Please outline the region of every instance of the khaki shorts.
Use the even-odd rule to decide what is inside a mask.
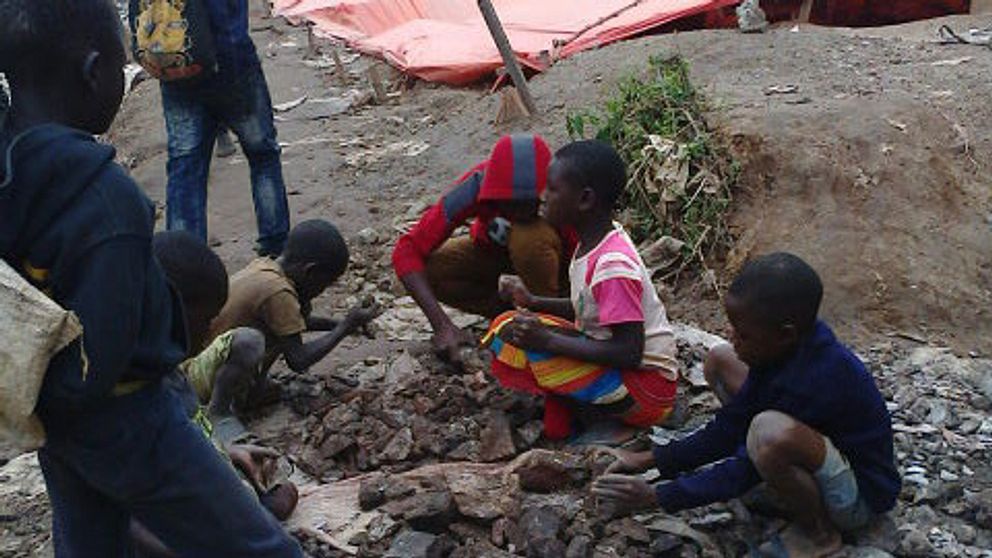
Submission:
[[[828,438],[824,437],[826,448],[826,455],[823,465],[813,474],[820,489],[822,498],[829,515],[835,526],[844,532],[860,529],[868,523],[872,515],[871,511],[859,490],[856,477],[847,459],[833,444]]]
[[[179,370],[187,379],[197,396],[201,404],[206,404],[210,401],[217,374],[220,369],[228,360],[235,331],[231,330],[217,337],[199,354],[179,364]]]

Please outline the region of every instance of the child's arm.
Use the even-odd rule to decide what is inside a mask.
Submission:
[[[332,331],[309,342],[303,342],[301,333],[285,337],[280,340],[280,347],[287,364],[294,372],[302,373],[325,357],[346,337],[359,329],[378,315],[379,309],[375,307],[357,306],[351,310],[345,318]]]
[[[503,336],[506,341],[525,350],[555,354],[623,370],[635,369],[640,366],[644,350],[644,330],[643,323],[635,322],[618,324],[610,327],[613,336],[607,340],[597,340],[586,337],[565,335],[541,324],[537,317],[521,313],[503,329]]]
[[[546,297],[537,297],[530,292],[519,276],[513,275],[502,275],[499,281],[499,288],[501,298],[519,308],[556,316],[573,321],[575,317],[574,308],[570,300],[566,298]]]
[[[327,318],[315,316],[308,316],[306,319],[307,331],[333,331],[339,326],[341,322],[332,318]]]

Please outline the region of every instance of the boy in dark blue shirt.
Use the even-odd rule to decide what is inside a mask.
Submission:
[[[178,299],[172,295],[150,249],[155,214],[152,205],[114,159],[114,149],[96,142],[92,134],[104,134],[118,111],[123,95],[124,49],[117,12],[108,0],[0,0],[0,69],[11,81],[12,105],[0,133],[0,257],[63,307],[76,313],[85,333],[50,361],[36,410],[46,430],[46,445],[38,452],[53,513],[53,541],[56,557],[130,557],[129,521],[136,518],[183,556],[294,558],[302,556],[299,548],[242,485],[239,479],[185,414],[179,402],[161,383],[186,352],[186,335]]]
[[[734,280],[725,299],[725,307],[732,329],[732,347],[724,346],[713,349],[706,362],[706,376],[724,405],[711,423],[689,437],[642,453],[618,452],[618,461],[596,482],[592,491],[601,497],[629,508],[660,507],[669,513],[738,497],[763,480],[784,502],[794,523],[760,548],[765,556],[825,556],[841,548],[841,532],[863,527],[873,515],[891,510],[902,485],[894,463],[891,421],[880,392],[861,361],[836,339],[828,326],[816,318],[822,297],[822,285],[815,271],[794,254],[776,253],[749,262]],[[653,488],[640,478],[618,474],[644,472],[655,465],[665,480]]]

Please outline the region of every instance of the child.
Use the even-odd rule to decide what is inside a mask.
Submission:
[[[340,321],[311,316],[311,302],[343,274],[349,262],[349,251],[338,230],[328,222],[321,220],[309,220],[299,224],[291,230],[284,253],[279,259],[258,258],[231,278],[229,295],[226,303],[211,324],[209,338],[213,344],[226,333],[241,328],[252,328],[265,334],[265,349],[260,371],[265,372],[281,354],[293,372],[302,372],[325,357],[347,336],[359,330],[379,314],[378,305],[355,307]],[[303,342],[302,333],[324,331],[329,333],[308,342]]]
[[[206,244],[192,234],[182,231],[158,232],[153,239],[153,252],[168,280],[181,299],[192,346],[199,346],[210,322],[227,300],[228,278],[223,262]],[[187,414],[203,426],[205,435],[210,438],[216,413],[208,412],[206,417],[202,416],[199,397],[204,381],[215,377],[212,406],[222,392],[230,393],[239,385],[245,385],[255,374],[264,350],[264,337],[254,329],[242,328],[232,331],[228,341],[214,349],[209,348],[179,365],[180,377],[170,378],[170,384],[186,404]],[[279,454],[268,448],[243,444],[225,444],[218,439],[215,444],[255,492],[263,506],[279,520],[286,520],[295,508],[298,497],[296,487],[289,481],[277,483],[265,477],[263,470],[279,458]],[[132,535],[142,557],[171,557],[176,555],[138,522],[132,522]]]
[[[534,297],[518,278],[508,277],[501,280],[501,292],[519,308],[545,313],[539,316],[524,312],[509,312],[495,320],[485,340],[494,354],[493,372],[504,386],[546,395],[544,429],[548,438],[562,438],[571,434],[573,409],[579,406],[585,415],[612,415],[633,426],[648,426],[664,421],[674,406],[678,365],[673,333],[646,269],[629,237],[613,220],[614,209],[626,183],[625,165],[611,145],[598,141],[578,141],[559,149],[551,165],[546,196],[546,217],[553,226],[574,228],[580,240],[569,268],[571,299]]]
[[[228,277],[223,261],[197,237],[183,231],[170,231],[156,234],[153,240],[153,250],[168,279],[179,294],[185,313],[189,342],[196,352],[193,356],[180,363],[179,368],[195,395],[194,407],[199,421],[207,420],[209,425],[222,424],[234,416],[233,403],[250,388],[260,369],[265,350],[265,338],[261,332],[247,327],[233,329],[223,333],[207,343],[210,325],[228,300]],[[204,405],[205,417],[200,415],[200,405]]]
[[[154,216],[152,205],[114,159],[114,149],[96,142],[92,135],[105,133],[119,109],[123,94],[124,51],[117,10],[106,0],[0,0],[0,71],[8,75],[13,102],[0,134],[0,256],[59,304],[77,314],[85,335],[55,356],[48,368],[37,409],[47,434],[46,446],[38,452],[53,512],[53,545],[56,558],[129,556],[128,520],[135,517],[182,556],[301,557],[300,548],[261,507],[184,412],[177,399],[161,383],[185,353],[185,334],[180,311],[150,250]]]
[[[492,318],[509,308],[498,296],[498,282],[501,275],[511,273],[519,275],[530,290],[542,296],[559,296],[561,292],[564,263],[574,247],[574,239],[565,231],[557,231],[539,216],[540,198],[545,188],[550,152],[541,136],[521,134],[499,138],[488,159],[472,168],[459,179],[436,204],[425,211],[417,224],[397,241],[393,255],[393,264],[396,274],[427,317],[434,332],[433,343],[435,350],[453,363],[461,364],[461,348],[477,345],[471,333],[456,327],[439,302],[469,312]],[[450,238],[463,224],[470,227],[468,235]]]
[[[841,532],[863,527],[872,515],[891,510],[900,491],[900,480],[894,463],[891,421],[880,392],[861,361],[835,338],[829,327],[816,319],[823,291],[818,274],[800,258],[790,254],[776,253],[748,262],[733,282],[725,299],[725,307],[732,329],[732,347],[715,347],[706,364],[708,380],[725,390],[730,399],[706,427],[682,440],[641,453],[622,453],[607,473],[638,473],[656,465],[665,481],[653,489],[638,477],[607,474],[594,483],[594,493],[627,509],[661,507],[668,513],[738,497],[762,480],[785,502],[794,523],[760,548],[766,556],[827,556],[841,547]]]

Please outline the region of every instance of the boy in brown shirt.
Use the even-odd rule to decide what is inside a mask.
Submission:
[[[290,233],[285,250],[279,259],[258,258],[231,278],[228,301],[210,326],[213,337],[239,327],[250,327],[262,332],[267,340],[262,369],[266,371],[279,356],[284,356],[287,364],[294,372],[302,372],[321,360],[347,336],[359,330],[379,313],[379,307],[355,306],[341,321],[311,316],[311,302],[339,278],[345,271],[350,258],[348,249],[338,230],[325,220],[310,220],[298,224]],[[303,342],[302,333],[320,331],[328,333],[309,342]]]

